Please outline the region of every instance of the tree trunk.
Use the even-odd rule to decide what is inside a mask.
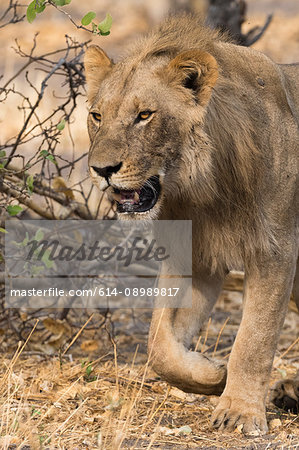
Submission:
[[[182,11],[199,14],[203,17],[206,17],[206,22],[210,27],[219,29],[228,32],[235,41],[240,45],[249,46],[256,42],[264,33],[271,21],[273,15],[269,15],[263,27],[254,27],[246,34],[242,34],[242,26],[246,18],[247,5],[245,0],[171,0],[171,10],[174,12],[180,12]]]
[[[241,28],[243,23],[245,19],[246,8],[246,4],[244,0],[210,0],[208,10],[207,19],[207,23],[214,28],[217,28],[223,31],[228,31],[233,38],[240,43],[243,43]]]
[[[249,46],[261,38],[271,21],[272,15],[268,16],[263,27],[255,27],[246,34],[242,34],[242,25],[246,19],[246,14],[247,6],[245,0],[209,0],[209,5],[206,20],[209,26],[219,29],[223,31],[227,31],[238,44],[246,46]]]

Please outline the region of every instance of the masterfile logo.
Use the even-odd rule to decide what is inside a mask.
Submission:
[[[152,307],[154,303],[160,306],[184,307],[191,302],[192,262],[192,230],[190,221],[154,221],[150,222],[94,221],[25,221],[11,220],[6,223],[5,259],[6,263],[6,304],[10,307],[108,307],[146,307]]]

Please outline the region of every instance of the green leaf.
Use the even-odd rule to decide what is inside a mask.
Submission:
[[[41,412],[33,407],[32,406],[31,414],[32,416],[37,415],[41,415]]]
[[[35,0],[31,2],[27,8],[26,14],[27,18],[27,21],[30,23],[32,23],[36,17],[37,13],[36,12],[36,4]]]
[[[17,205],[8,205],[6,209],[9,214],[9,215],[14,216],[18,215],[17,214],[23,210],[23,208],[21,206]]]
[[[66,122],[65,121],[63,118],[57,125],[56,128],[60,131],[62,131],[65,127]]]
[[[29,5],[27,8],[26,14],[28,22],[31,23],[33,22],[36,17],[37,13],[39,13],[43,12],[46,6],[45,5],[45,0],[39,0],[41,1],[33,0]]]
[[[86,368],[86,374],[88,378],[93,370],[93,368],[91,364],[89,364]]]
[[[26,184],[29,192],[31,194],[33,193],[33,189],[34,179],[32,175],[29,175],[26,180]]]
[[[29,241],[29,236],[27,231],[26,234],[26,235],[23,241],[17,245],[21,246],[19,247],[23,247],[27,246],[27,245]]]
[[[0,232],[4,233],[8,233],[6,229],[5,231],[5,229],[0,227]]]
[[[181,426],[178,430],[178,434],[181,435],[188,435],[192,433],[192,430],[190,426],[188,425],[184,425],[186,426]]]
[[[45,269],[44,266],[38,266],[34,265],[30,267],[30,274],[33,276],[41,274]]]
[[[0,153],[0,158],[2,158],[6,156],[6,151],[5,150],[1,150]]]
[[[57,165],[57,163],[53,155],[49,154],[46,158],[48,160]]]
[[[48,269],[53,267],[54,265],[54,261],[50,260],[49,257],[51,253],[49,249],[47,249],[44,253],[41,259],[45,265]]]
[[[38,229],[35,234],[34,240],[38,241],[38,242],[43,239],[44,235],[43,231],[40,229]]]
[[[106,17],[103,21],[99,23],[98,28],[102,35],[103,34],[110,32],[112,24],[112,16],[108,13],[107,12]]]
[[[96,13],[91,11],[89,12],[82,18],[81,23],[84,27],[85,26],[89,25],[96,16]]]
[[[53,0],[57,7],[58,6],[64,6],[71,3],[71,0]]]
[[[40,13],[44,11],[46,6],[45,5],[45,0],[35,0],[35,9],[37,13]]]
[[[51,154],[46,150],[42,150],[40,153],[40,157],[41,156],[55,164],[57,164],[57,163],[53,155]]]
[[[285,369],[281,369],[277,368],[277,370],[280,374],[282,377],[282,378],[286,378],[287,376],[286,370]]]
[[[53,0],[56,6],[64,6],[69,3],[70,3],[70,1],[64,0]]]
[[[98,31],[97,24],[93,22],[92,22],[92,32],[95,34],[97,34],[97,29]]]

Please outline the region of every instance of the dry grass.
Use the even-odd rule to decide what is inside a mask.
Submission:
[[[246,438],[237,430],[232,435],[214,431],[209,426],[209,417],[218,398],[184,393],[160,380],[148,366],[145,351],[146,336],[150,313],[141,311],[133,318],[131,311],[117,310],[112,317],[116,326],[116,343],[107,336],[105,329],[100,336],[97,330],[82,330],[76,337],[76,343],[68,336],[64,348],[73,343],[66,355],[47,356],[40,346],[37,352],[34,342],[41,341],[41,330],[33,331],[26,344],[19,347],[13,356],[3,356],[1,366],[0,397],[0,448],[25,448],[94,449],[185,448],[296,448],[299,444],[298,416],[284,413],[268,403],[268,419],[270,423],[270,433],[262,437]],[[224,291],[218,305],[201,338],[194,341],[194,345],[199,341],[198,350],[227,359],[239,323],[241,295],[237,290],[241,287],[230,283],[229,288],[235,291]],[[282,377],[292,376],[299,367],[297,330],[299,325],[299,315],[290,309],[282,333],[272,375],[271,384]]]

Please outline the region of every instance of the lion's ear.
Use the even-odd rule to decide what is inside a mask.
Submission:
[[[203,106],[207,105],[210,98],[212,89],[216,83],[218,76],[218,66],[214,57],[209,53],[198,50],[189,50],[181,53],[169,62],[165,74],[173,83],[178,83],[187,89],[191,89],[193,91],[196,101]]]
[[[107,55],[101,48],[96,45],[90,45],[85,53],[84,62],[86,76],[88,95],[88,101],[91,102],[93,101],[99,89],[99,87],[104,78],[108,75],[113,66],[113,63]]]

